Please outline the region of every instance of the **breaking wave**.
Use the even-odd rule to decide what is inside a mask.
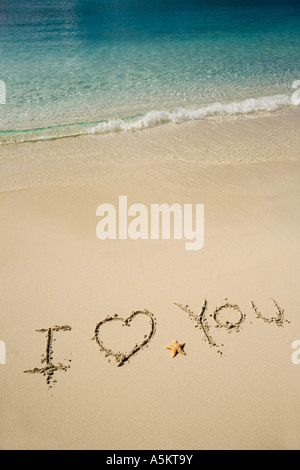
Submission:
[[[158,126],[167,123],[180,123],[191,121],[200,120],[214,116],[254,114],[261,111],[268,112],[272,112],[287,106],[295,106],[292,101],[292,97],[284,94],[246,99],[242,101],[236,101],[228,103],[223,103],[217,102],[206,106],[189,108],[179,107],[171,111],[163,111],[155,110],[142,114],[93,122],[86,122],[63,124],[37,128],[19,130],[6,130],[0,131],[0,145],[5,144],[23,142],[55,139],[85,135],[91,135],[104,134],[142,130]]]
[[[177,108],[173,111],[150,111],[144,115],[128,119],[112,119],[98,124],[88,131],[89,133],[96,134],[104,134],[112,132],[128,131],[133,130],[140,130],[170,122],[178,123],[195,120],[199,120],[216,115],[243,115],[263,111],[272,112],[282,107],[292,105],[291,97],[287,95],[276,95],[259,98],[251,98],[243,101],[224,104],[218,102],[204,107],[182,108]]]

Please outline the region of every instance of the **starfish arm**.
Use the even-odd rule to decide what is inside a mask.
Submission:
[[[186,355],[185,351],[182,351],[184,350],[180,348],[182,347],[178,348],[179,353],[183,355]]]
[[[173,348],[172,354],[172,358],[175,358],[177,354],[177,349]]]
[[[165,346],[165,349],[172,350],[173,350],[173,346],[171,345],[167,346]]]

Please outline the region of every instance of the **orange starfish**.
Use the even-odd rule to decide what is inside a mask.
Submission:
[[[176,357],[176,356],[178,353],[183,355],[187,355],[186,354],[183,349],[185,345],[185,343],[178,343],[177,340],[173,340],[175,341],[170,345],[165,347],[166,349],[171,350],[172,350],[172,358]]]

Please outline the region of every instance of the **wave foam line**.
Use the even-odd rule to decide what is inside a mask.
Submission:
[[[91,134],[103,134],[120,131],[140,130],[160,125],[168,122],[179,123],[194,120],[200,120],[210,116],[221,115],[237,115],[248,114],[261,111],[266,111],[271,112],[285,106],[289,106],[293,105],[291,97],[287,95],[276,95],[257,98],[252,98],[239,102],[232,102],[227,104],[223,104],[218,102],[207,106],[198,108],[194,107],[189,109],[180,107],[171,112],[165,111],[156,111],[154,110],[136,118],[110,119],[109,121],[101,122],[87,132]]]
[[[222,115],[241,115],[253,113],[261,111],[273,112],[280,108],[287,106],[296,106],[292,101],[292,96],[284,95],[274,95],[257,98],[250,98],[242,101],[225,104],[217,102],[207,106],[188,108],[179,107],[172,111],[160,111],[154,110],[147,113],[106,120],[90,122],[81,122],[56,125],[41,128],[27,129],[0,130],[0,145],[13,143],[34,142],[44,140],[50,140],[77,136],[89,134],[105,134],[126,131],[142,130],[170,122],[179,123],[195,120],[200,120],[211,116]],[[1,135],[12,135],[12,140],[1,139]]]

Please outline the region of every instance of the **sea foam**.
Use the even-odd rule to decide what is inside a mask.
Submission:
[[[1,131],[2,137],[0,145],[5,143],[47,140],[68,137],[72,137],[89,134],[92,135],[100,135],[112,133],[118,133],[141,130],[156,127],[168,123],[174,123],[179,124],[185,122],[205,119],[213,116],[240,115],[254,114],[260,112],[273,112],[283,107],[296,106],[300,106],[293,103],[292,96],[281,94],[280,95],[266,96],[258,98],[251,98],[240,101],[235,101],[228,103],[222,103],[218,102],[204,106],[195,106],[190,108],[178,107],[171,111],[157,110],[153,110],[146,113],[133,116],[126,116],[122,118],[114,118],[91,123],[87,122],[51,126],[44,128],[23,130]]]
[[[161,124],[171,122],[178,123],[195,120],[200,120],[209,117],[219,115],[241,115],[259,112],[260,111],[272,112],[282,107],[292,105],[292,100],[290,96],[286,95],[276,95],[272,96],[267,96],[259,98],[252,98],[241,101],[224,104],[218,102],[202,107],[185,108],[181,107],[177,108],[173,111],[161,111],[153,110],[141,116],[130,118],[111,119],[107,121],[99,123],[88,131],[90,134],[103,134],[112,132],[138,130],[144,129],[157,126]]]

